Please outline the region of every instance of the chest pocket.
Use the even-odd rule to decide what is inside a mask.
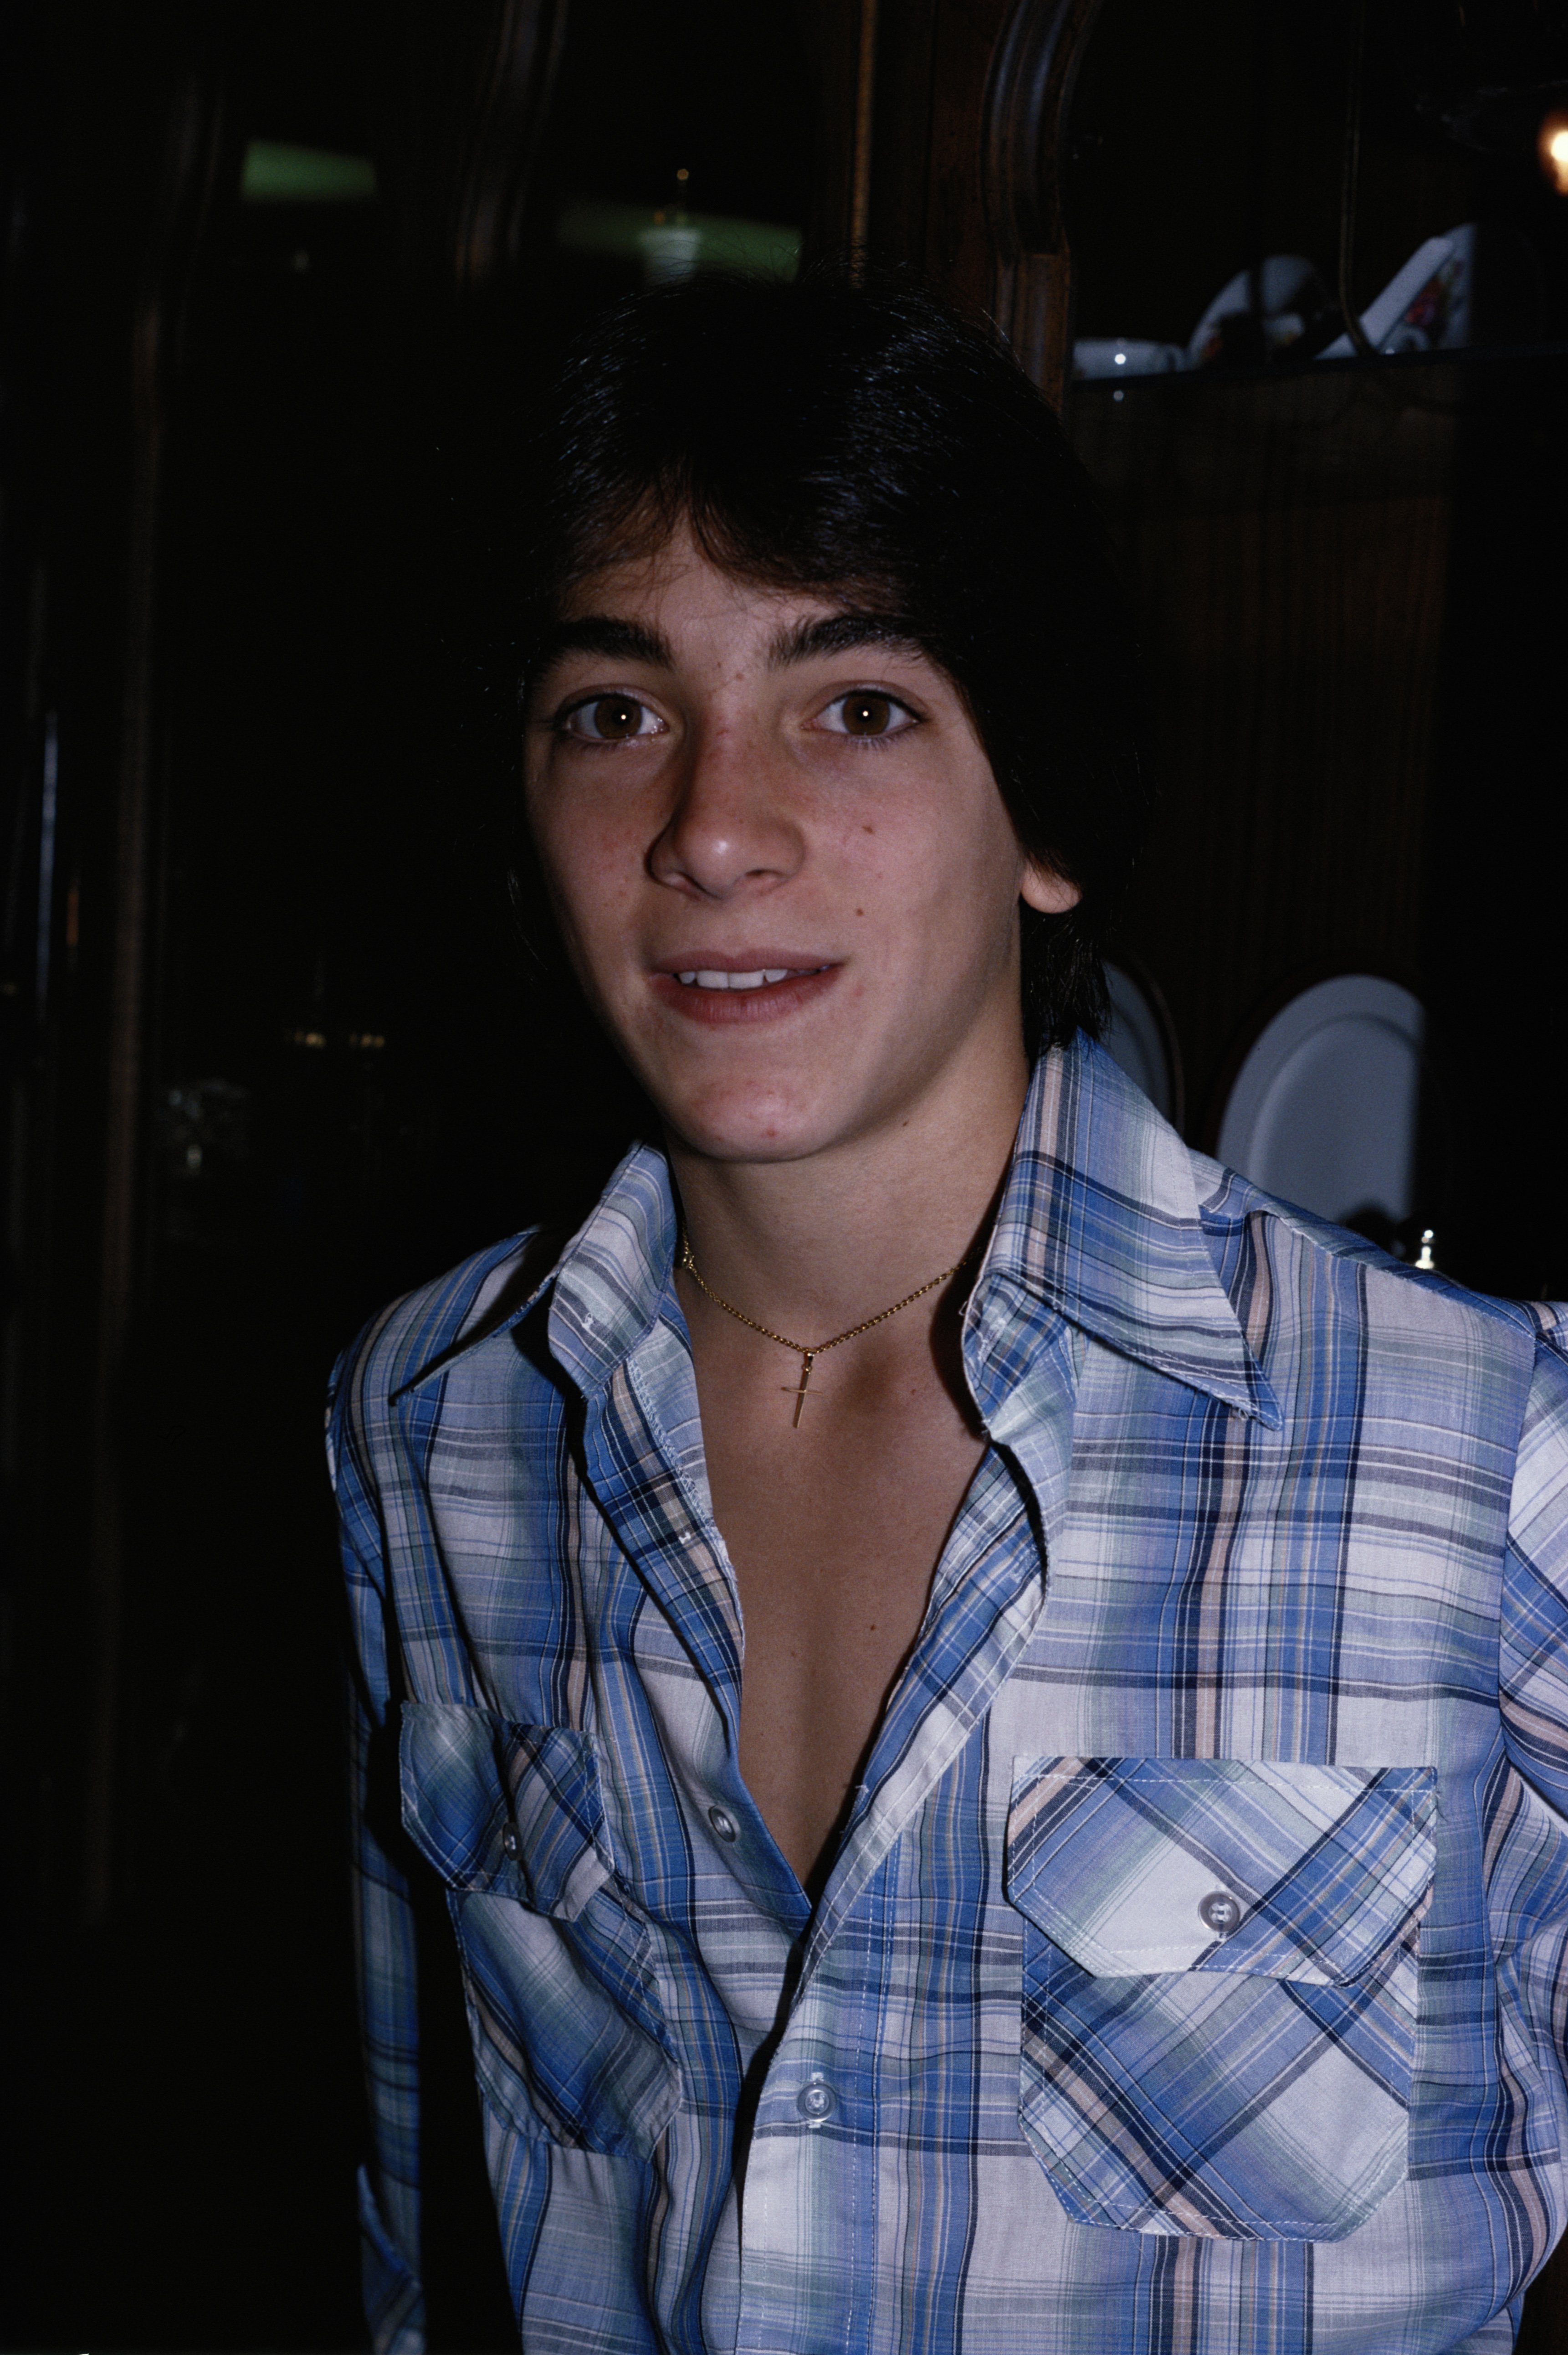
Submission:
[[[399,1749],[404,1828],[445,1883],[461,1955],[477,2073],[490,2099],[521,2133],[583,2149],[647,2157],[669,2119],[679,2095],[679,2074],[657,1994],[648,1927],[625,1899],[610,1857],[593,1739],[576,1729],[524,1726],[471,1706],[405,1703]]]
[[[1016,1761],[1007,1841],[1006,1894],[1024,1918],[1020,2121],[1069,2214],[1083,2223],[1171,2234],[1334,2241],[1357,2228],[1404,2178],[1415,2030],[1418,1928],[1430,1899],[1435,1859],[1436,1770],[1206,1760],[1044,1758]]]

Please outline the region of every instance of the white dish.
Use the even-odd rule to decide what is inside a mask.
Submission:
[[[1361,316],[1361,331],[1376,350],[1391,353],[1463,347],[1470,339],[1470,296],[1474,270],[1476,232],[1474,224],[1464,224],[1446,235],[1427,238]],[[1344,333],[1318,355],[1324,358],[1351,358],[1354,350],[1350,336]]]
[[[1425,1019],[1420,1001],[1395,983],[1365,975],[1346,975],[1306,989],[1267,1024],[1247,1055],[1225,1104],[1218,1142],[1219,1158],[1266,1190],[1337,1223],[1373,1209],[1396,1224],[1412,1214]]]
[[[1258,265],[1255,286],[1252,271],[1238,272],[1212,301],[1198,322],[1186,349],[1185,365],[1195,369],[1220,357],[1224,321],[1248,314],[1256,301],[1266,348],[1270,352],[1285,348],[1303,336],[1308,320],[1317,314],[1328,299],[1315,265],[1300,255],[1270,255]]]
[[[1078,338],[1073,348],[1073,372],[1079,378],[1114,378],[1171,372],[1186,367],[1186,356],[1181,346],[1138,338]]]

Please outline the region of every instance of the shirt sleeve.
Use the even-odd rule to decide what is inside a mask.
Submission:
[[[1563,1333],[1537,1314],[1542,1332],[1517,1456],[1499,1616],[1499,1691],[1506,1764],[1491,1780],[1487,1801],[1488,1906],[1504,2049],[1519,2035],[1532,2052],[1546,2098],[1542,2140],[1558,2145],[1568,2133],[1568,1366],[1560,1351]]]
[[[1563,1354],[1568,1327],[1550,1312],[1537,1312],[1542,1330],[1515,1465],[1499,1628],[1499,1688],[1507,1748],[1514,1766],[1561,1817],[1568,1817],[1568,1360]]]
[[[420,2277],[419,2084],[415,1929],[408,1880],[401,1867],[397,1764],[398,1710],[390,1675],[395,1648],[382,1518],[356,1402],[369,1350],[362,1344],[346,1353],[334,1372],[328,1409],[327,1458],[337,1501],[350,1615],[349,1713],[354,1904],[361,2027],[372,2152],[359,2177],[363,2292],[375,2355],[424,2355],[424,2295]]]

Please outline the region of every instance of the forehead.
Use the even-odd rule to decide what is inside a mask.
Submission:
[[[748,668],[778,669],[874,645],[887,656],[942,670],[911,618],[882,602],[867,603],[864,591],[834,583],[793,586],[758,581],[709,558],[687,531],[671,533],[652,548],[630,551],[575,581],[533,666],[535,678],[573,655],[619,657],[673,669],[690,662],[744,660]]]
[[[721,564],[700,546],[684,521],[652,544],[629,549],[584,572],[567,586],[557,609],[567,621],[588,613],[666,607],[775,620],[785,612],[823,613],[846,610],[850,598],[833,584],[788,586],[758,579],[738,567]]]

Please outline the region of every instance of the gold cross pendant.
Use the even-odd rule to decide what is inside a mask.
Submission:
[[[801,1351],[802,1363],[799,1387],[792,1393],[787,1386],[782,1386],[787,1395],[792,1395],[796,1401],[791,1428],[799,1428],[802,1410],[807,1399],[808,1391],[815,1351]]]

